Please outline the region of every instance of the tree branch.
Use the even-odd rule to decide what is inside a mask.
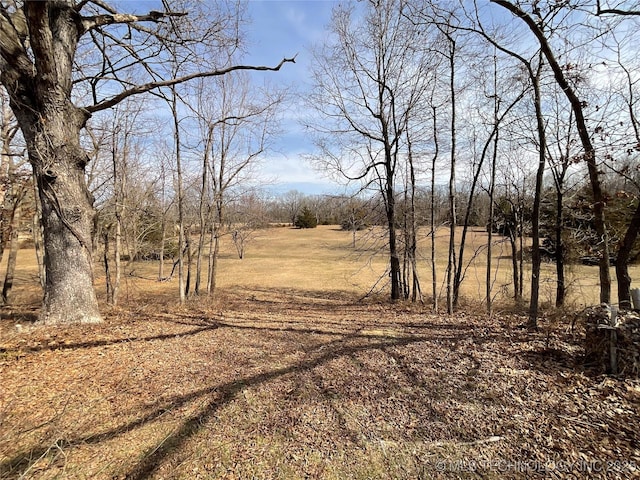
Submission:
[[[95,28],[107,25],[120,24],[126,24],[140,22],[154,22],[156,23],[165,18],[172,17],[180,17],[188,15],[184,12],[167,12],[151,11],[145,15],[121,14],[116,13],[112,14],[105,14],[87,17],[83,17],[81,21],[82,27],[81,35]]]
[[[295,57],[291,58],[283,58],[280,63],[273,67],[265,66],[252,66],[242,65],[232,66],[224,69],[206,72],[200,72],[168,80],[151,82],[133,87],[98,103],[84,108],[87,112],[92,113],[110,108],[114,106],[130,96],[148,92],[148,91],[163,87],[169,87],[189,81],[198,78],[204,78],[224,75],[233,71],[245,70],[256,71],[279,71],[285,63],[295,63]]]
[[[0,18],[0,54],[5,64],[1,70],[7,70],[8,68],[15,69],[19,75],[27,77],[34,75],[33,63],[29,60],[23,45],[20,41],[20,36],[25,32],[19,32],[16,27],[14,20],[11,16],[5,16],[4,11]]]
[[[608,14],[618,15],[625,16],[640,16],[640,10],[623,10],[614,8],[610,8],[602,9],[600,0],[597,0],[596,5],[596,16]]]

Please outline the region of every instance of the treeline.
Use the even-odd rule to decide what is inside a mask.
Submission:
[[[368,228],[386,226],[384,200],[377,193],[307,195],[295,190],[275,195],[259,189],[238,193],[231,192],[223,207],[225,222],[217,227],[218,240],[224,237],[235,246],[238,256],[241,260],[259,229],[287,226],[310,228],[320,225],[338,225],[346,231],[355,233]],[[127,187],[120,190],[121,214],[119,235],[121,244],[116,261],[125,263],[116,267],[113,246],[115,238],[116,210],[112,198],[107,198],[97,213],[94,246],[109,279],[108,288],[113,292],[116,271],[136,261],[158,261],[158,280],[163,281],[174,277],[177,268],[166,270],[166,261],[175,262],[179,255],[177,206],[174,199],[162,201],[162,189],[158,189],[159,182],[144,175],[131,175]],[[457,214],[455,224],[463,228],[480,228],[500,236],[495,241],[508,240],[512,258],[513,297],[522,302],[523,285],[523,262],[531,262],[531,248],[523,247],[532,233],[533,175],[530,171],[519,185],[513,183],[494,192],[494,205],[492,209],[488,192],[482,191],[471,197],[470,185],[460,184],[456,193]],[[545,190],[541,207],[540,241],[543,260],[556,263],[561,276],[564,265],[575,263],[598,265],[598,258],[593,248],[598,241],[593,219],[588,182],[581,176],[562,201],[558,216],[558,194],[552,187]],[[8,248],[9,259],[2,290],[3,301],[9,304],[18,248],[35,246],[44,280],[42,241],[32,179],[22,163],[17,163],[7,180],[11,188],[3,198],[0,260]],[[416,226],[424,237],[429,237],[432,216],[438,229],[450,225],[447,187],[440,186],[433,191],[423,187],[416,188],[411,208],[403,193],[397,194],[397,229],[400,233],[400,250],[406,264],[406,222],[412,207]],[[629,179],[611,173],[604,176],[609,212],[607,225],[613,242],[621,242],[628,217],[638,203]],[[187,266],[188,276],[195,275],[194,269],[206,267],[202,262],[198,268],[193,262],[198,256],[198,241],[210,231],[208,227],[200,231],[197,205],[201,194],[195,187],[186,189],[185,202],[188,206],[184,220],[188,234],[184,256],[193,260]],[[400,288],[404,298],[411,298],[410,278],[404,272]],[[566,288],[559,281],[555,303],[560,307],[565,300]],[[215,254],[210,238],[204,245],[204,255]],[[635,245],[630,258],[631,263],[637,262],[640,251]],[[175,192],[165,192],[165,196],[173,196]]]

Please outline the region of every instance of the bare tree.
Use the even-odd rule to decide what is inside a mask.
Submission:
[[[299,212],[303,205],[305,200],[305,195],[297,190],[289,190],[280,199],[283,207],[285,211],[292,226],[294,225]]]
[[[428,83],[426,54],[424,49],[415,47],[425,42],[420,30],[406,16],[407,3],[403,0],[387,0],[379,2],[370,1],[365,4],[362,12],[357,12],[356,6],[335,8],[332,21],[333,41],[325,45],[323,50],[317,53],[313,76],[315,88],[308,102],[322,117],[322,124],[316,122],[314,129],[318,135],[319,159],[323,161],[325,167],[349,180],[375,186],[383,200],[386,219],[391,299],[396,301],[401,295],[401,275],[400,254],[396,230],[397,222],[397,177],[404,154],[406,119],[412,115]]]
[[[113,255],[114,265],[114,278],[108,301],[113,305],[117,305],[122,275],[121,256],[122,258],[123,236],[128,244],[129,263],[137,258],[137,233],[134,211],[141,206],[138,202],[132,202],[129,198],[129,182],[133,184],[135,163],[133,157],[140,156],[140,151],[136,149],[135,140],[136,135],[144,136],[144,130],[140,125],[139,117],[144,107],[142,102],[134,103],[129,101],[125,101],[114,108],[111,128],[110,129],[111,143],[110,148],[113,194],[112,200],[114,221],[113,225],[114,245]],[[129,229],[126,224],[126,217],[130,217]],[[132,185],[134,189],[140,185]]]
[[[84,175],[88,157],[80,142],[80,133],[91,114],[114,106],[126,98],[163,87],[170,87],[199,77],[218,76],[240,69],[278,70],[289,58],[272,67],[257,67],[227,64],[210,70],[190,70],[167,79],[157,68],[168,54],[164,46],[173,43],[201,42],[204,37],[193,31],[190,36],[180,35],[181,21],[188,12],[153,11],[143,15],[121,14],[116,8],[101,1],[51,0],[19,3],[4,0],[0,5],[0,36],[1,82],[7,90],[13,111],[21,128],[37,181],[43,216],[46,275],[46,281],[41,320],[46,323],[97,322],[101,320],[94,288],[92,263],[93,201],[89,195]],[[79,74],[75,69],[79,47],[96,51],[97,61]],[[212,30],[237,40],[236,24],[232,15],[225,26],[220,17],[212,19],[218,24]],[[90,103],[78,106],[76,94],[82,91],[90,95]],[[142,82],[133,84],[127,74],[137,68],[136,75]],[[119,61],[115,61],[116,51],[120,52]],[[113,91],[120,84],[121,90]]]
[[[433,307],[434,311],[438,312],[438,299],[437,278],[436,241],[436,211],[435,204],[436,194],[435,190],[436,184],[436,167],[440,148],[438,136],[437,115],[437,106],[432,102],[433,136],[434,150],[431,161],[430,196],[430,246],[432,278],[432,285]]]
[[[538,51],[534,57],[538,57],[537,66],[530,60],[507,48],[500,42],[496,40],[497,34],[488,34],[484,28],[476,6],[474,23],[478,26],[467,30],[478,33],[496,49],[517,60],[525,70],[533,92],[533,103],[535,114],[537,131],[538,165],[536,176],[536,182],[532,212],[532,265],[531,298],[529,312],[529,326],[533,327],[537,325],[540,274],[541,263],[540,242],[540,208],[547,151],[546,128],[542,110],[542,98],[540,80],[543,70],[542,52]],[[488,250],[487,281],[487,304],[489,312],[491,311],[490,267],[491,263],[491,237],[493,229],[493,216],[494,206],[493,193],[494,189],[497,140],[497,135],[492,165],[490,201],[491,205]]]
[[[457,40],[454,25],[450,22],[436,24],[446,38],[447,44],[444,55],[448,61],[449,71],[449,92],[451,105],[450,146],[450,164],[449,187],[448,193],[449,197],[449,240],[448,257],[446,273],[447,290],[447,313],[452,314],[457,300],[455,276],[458,263],[455,248],[455,238],[457,219],[456,188],[457,132],[457,123],[456,104],[457,100],[456,89],[456,68]],[[452,15],[449,20],[453,19]]]
[[[564,306],[567,290],[566,286],[565,263],[566,259],[564,233],[564,199],[567,189],[566,185],[569,168],[573,162],[574,155],[571,150],[576,139],[572,138],[573,132],[571,127],[573,122],[570,113],[568,123],[565,128],[561,128],[560,111],[555,115],[556,125],[554,141],[548,142],[547,147],[555,196],[555,220],[553,226],[553,239],[556,269],[556,298],[555,303],[556,307]]]
[[[636,42],[635,34],[627,37],[625,42],[614,37],[613,47],[617,53],[617,64],[622,73],[622,84],[621,93],[623,108],[628,117],[631,128],[633,143],[625,145],[627,156],[631,156],[631,154],[640,151],[640,118],[637,111],[640,94],[638,90],[639,80],[633,72],[635,65],[631,66],[626,63],[621,52],[630,47],[630,42]],[[616,253],[616,274],[618,290],[618,301],[620,307],[630,309],[632,305],[631,300],[631,277],[628,269],[632,250],[640,233],[640,201],[638,201],[636,208],[618,245]],[[640,12],[600,10],[600,2],[598,3],[599,14],[612,13],[619,15],[627,15],[640,16]],[[635,178],[631,178],[631,183],[636,187],[636,195],[640,194],[640,182]],[[630,178],[625,173],[625,178]]]
[[[229,204],[229,224],[231,231],[231,236],[239,259],[243,259],[245,255],[247,246],[255,236],[257,230],[264,227],[267,223],[266,216],[264,209],[265,204],[263,200],[257,193],[252,191],[241,195],[233,199]]]
[[[220,241],[225,223],[225,209],[233,190],[237,194],[249,188],[254,167],[267,149],[272,138],[278,127],[277,113],[284,99],[284,94],[267,87],[259,89],[251,84],[249,77],[240,73],[217,78],[214,82],[202,82],[197,90],[197,116],[201,132],[202,156],[201,187],[199,207],[200,234],[197,252],[195,294],[201,293],[200,281],[203,263],[205,232],[210,223],[211,236],[207,295],[213,294]],[[218,92],[214,97],[211,91]]]
[[[493,149],[490,170],[488,191],[490,209],[489,212],[489,219],[487,231],[487,258],[485,288],[485,298],[488,315],[492,315],[493,311],[492,284],[493,285],[492,279],[493,231],[493,215],[496,172],[499,142],[499,133],[497,129],[499,122],[500,105],[501,101],[498,92],[498,64],[497,57],[494,50],[493,68],[493,98],[494,102],[493,120],[495,135],[493,135]]]
[[[403,221],[404,250],[402,270],[402,280],[405,299],[411,298],[413,302],[418,300],[422,301],[422,295],[418,272],[417,259],[418,245],[416,205],[416,192],[417,188],[416,177],[416,164],[418,159],[414,152],[413,143],[410,126],[407,124],[405,128],[407,151],[406,162],[405,166],[406,170],[405,175]]]

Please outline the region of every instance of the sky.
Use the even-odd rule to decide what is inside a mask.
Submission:
[[[276,65],[284,58],[296,57],[296,64],[285,64],[279,72],[256,75],[256,81],[264,74],[273,85],[289,86],[303,94],[309,87],[309,70],[311,65],[310,48],[322,41],[325,35],[325,27],[329,24],[332,8],[338,2],[331,0],[250,0],[248,4],[249,12],[252,22],[247,26],[248,42],[248,53],[245,62],[257,65]],[[300,104],[294,100],[287,107],[283,117],[282,132],[275,141],[272,150],[263,160],[262,171],[270,186],[270,190],[280,193],[295,189],[307,194],[339,193],[343,189],[340,185],[333,183],[304,160],[303,156],[313,150],[312,142],[296,119],[300,117]]]
[[[296,57],[296,64],[285,64],[278,73],[262,73],[255,75],[256,80],[265,77],[275,84],[289,85],[302,94],[310,89],[311,47],[322,43],[327,34],[333,8],[340,0],[248,0],[248,9],[252,22],[246,27],[248,55],[243,62],[255,65],[276,65],[284,58]],[[263,159],[261,170],[269,190],[279,194],[294,189],[307,194],[335,194],[345,192],[345,186],[332,182],[328,176],[313,168],[305,159],[305,155],[313,152],[313,142],[298,122],[305,109],[299,101],[290,103],[284,115],[283,132],[275,141],[273,150]],[[491,16],[511,16],[498,8],[491,12]]]

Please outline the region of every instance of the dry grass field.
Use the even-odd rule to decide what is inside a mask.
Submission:
[[[505,299],[491,319],[482,314],[482,253],[468,272],[464,288],[466,309],[453,316],[433,313],[427,304],[387,303],[382,294],[360,300],[384,271],[385,255],[370,256],[374,246],[362,238],[353,251],[350,234],[329,226],[307,231],[279,228],[261,231],[247,249],[245,260],[238,260],[229,244],[224,249],[216,299],[195,298],[182,307],[176,305],[176,281],[156,283],[157,264],[137,263],[124,279],[121,305],[105,308],[103,324],[45,327],[34,324],[39,302],[32,251],[21,251],[13,306],[0,309],[0,478],[51,479],[197,479],[570,478],[638,478],[640,474],[640,381],[602,376],[582,366],[582,329],[571,332],[569,318],[550,314],[536,333],[518,327],[522,320]],[[578,266],[573,273],[572,302],[577,307],[594,302],[596,269]],[[497,294],[509,294],[509,258],[498,252]],[[475,231],[473,241],[481,245],[483,234]],[[441,253],[446,240],[441,231]]]

